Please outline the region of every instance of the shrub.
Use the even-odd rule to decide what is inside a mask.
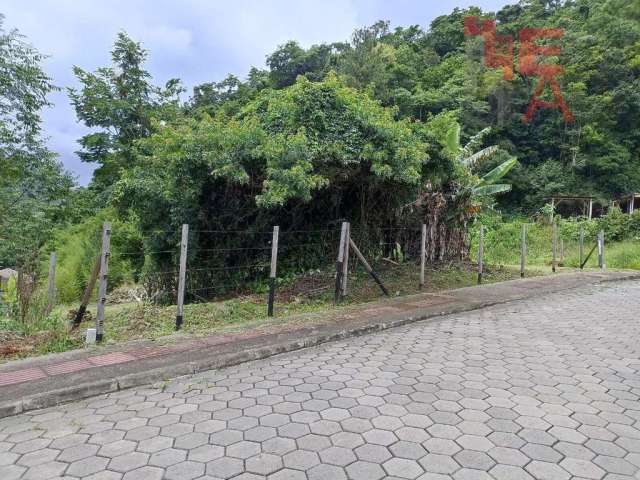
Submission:
[[[56,232],[54,239],[48,246],[49,250],[57,251],[56,286],[59,302],[64,303],[78,302],[87,284],[100,250],[102,227],[104,221],[115,216],[108,210],[104,210],[97,215],[77,224]],[[111,247],[111,254],[109,262],[109,279],[108,286],[110,291],[125,283],[137,280],[143,262],[142,249],[142,240],[137,228],[131,220],[116,220],[112,222]],[[120,255],[124,252],[140,252],[140,255]],[[47,271],[43,260],[42,271]]]

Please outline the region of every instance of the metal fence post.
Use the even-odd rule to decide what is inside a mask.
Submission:
[[[100,263],[99,286],[97,304],[96,327],[96,342],[101,342],[103,339],[104,330],[105,308],[107,288],[108,263],[110,252],[110,244],[111,226],[110,222],[105,222],[103,226],[102,241]]]
[[[343,264],[344,258],[345,240],[347,232],[347,222],[342,222],[337,261],[336,264],[336,276],[334,298],[334,305],[338,303],[341,297],[342,284]]]
[[[269,285],[268,306],[268,310],[267,312],[268,316],[273,316],[277,269],[278,244],[279,238],[279,226],[274,226],[273,229],[272,239],[271,258],[270,270]]]
[[[483,267],[484,245],[484,227],[480,224],[479,236],[478,255],[478,259],[477,266],[478,272],[477,283],[480,284],[482,283],[483,275]]]
[[[526,256],[526,224],[523,223],[521,226],[521,250],[520,255],[521,253],[520,266],[520,274],[521,278],[525,278]]]
[[[605,245],[605,233],[603,229],[602,234],[602,270],[606,270],[606,261],[605,254],[606,250]]]
[[[183,323],[184,301],[186,281],[186,273],[188,249],[189,224],[183,224],[182,229],[179,270],[177,300],[177,309],[175,329],[179,331]]]
[[[579,239],[579,262],[580,270],[583,270],[584,250],[584,225],[580,224]]]
[[[341,297],[345,297],[347,292],[348,265],[349,261],[349,252],[350,228],[350,224],[351,223],[347,222],[346,235],[345,237],[343,263],[342,278],[341,293]]]
[[[557,224],[553,221],[552,228],[552,272],[555,273],[557,269]]]
[[[598,235],[598,262],[600,270],[605,270],[605,241],[604,230],[601,230]]]
[[[421,245],[420,268],[420,281],[419,285],[420,289],[423,289],[425,284],[425,273],[426,251],[426,239],[427,233],[426,228],[426,224],[422,224],[421,233]]]

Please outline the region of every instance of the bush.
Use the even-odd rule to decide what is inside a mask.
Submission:
[[[53,241],[48,245],[49,251],[57,251],[56,286],[59,303],[71,303],[79,301],[88,281],[100,250],[102,227],[104,221],[116,217],[108,210],[104,210],[97,215],[88,219],[81,223],[68,227],[55,233]],[[125,283],[137,280],[143,262],[142,249],[142,240],[137,228],[131,220],[116,220],[112,222],[111,247],[111,254],[109,262],[109,279],[108,286],[110,291]],[[119,255],[124,252],[140,252],[140,255]],[[42,272],[46,272],[46,266],[43,259]],[[46,274],[41,277],[46,278]]]

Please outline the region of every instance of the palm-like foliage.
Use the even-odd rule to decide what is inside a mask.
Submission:
[[[475,168],[483,162],[493,157],[500,149],[495,145],[476,150],[490,131],[489,126],[473,136],[466,145],[462,146],[460,142],[460,125],[456,123],[447,133],[445,140],[445,146],[448,153],[454,157],[465,170],[471,180],[469,184],[464,189],[474,197],[490,196],[511,190],[511,184],[497,183],[518,163],[515,157],[510,158],[479,178],[474,173]]]

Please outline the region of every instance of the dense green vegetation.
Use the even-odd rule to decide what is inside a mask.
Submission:
[[[640,212],[635,211],[633,215],[623,214],[619,209],[613,208],[600,218],[590,220],[580,217],[565,219],[557,217],[558,233],[557,259],[561,266],[579,268],[579,250],[580,228],[584,233],[584,254],[585,258],[596,245],[598,232],[603,231],[605,236],[605,263],[608,268],[617,269],[640,269]],[[526,225],[527,265],[538,267],[549,267],[552,263],[552,229],[548,216],[540,215],[533,220],[526,217],[507,217],[494,213],[482,214],[480,219],[485,229],[485,262],[491,265],[515,266],[520,264],[521,226]],[[472,258],[476,258],[478,241],[478,223],[472,231]],[[597,251],[595,251],[584,268],[598,268]]]
[[[266,58],[266,69],[252,68],[246,79],[230,77],[196,86],[186,103],[178,99],[184,90],[178,78],[157,86],[144,64],[151,52],[122,32],[115,40],[111,64],[93,71],[74,68],[80,87],[67,90],[78,119],[92,130],[79,140],[81,159],[97,166],[91,185],[76,188],[41,138],[39,113],[54,86],[41,67],[42,55],[15,31],[0,29],[0,263],[42,276],[48,250],[59,252],[58,291],[63,302],[78,300],[96,257],[101,224],[106,219],[113,223],[110,287],[140,282],[171,293],[175,287],[172,275],[151,283],[153,273],[175,270],[182,223],[190,224],[190,265],[206,265],[209,274],[191,274],[192,281],[226,286],[261,285],[259,275],[227,270],[242,262],[263,263],[267,258],[264,233],[277,223],[283,233],[302,232],[308,245],[330,242],[322,231],[336,231],[341,220],[349,220],[373,259],[391,255],[400,243],[398,231],[428,223],[430,260],[467,259],[474,240],[467,234],[481,214],[491,235],[508,235],[518,242],[518,220],[535,216],[551,194],[592,195],[603,203],[640,188],[640,4],[639,0],[521,0],[494,13],[459,8],[425,26],[396,27],[384,21],[356,31],[348,41],[303,48],[292,39]],[[565,71],[558,79],[576,122],[568,124],[557,109],[539,110],[531,124],[522,121],[538,79],[518,73],[518,33],[524,28],[562,28],[561,55],[545,61],[562,65]],[[464,36],[464,19],[468,16],[497,20],[497,33],[515,37],[514,79],[505,81],[502,71],[483,64],[483,38]],[[305,248],[283,258],[282,277],[324,265],[335,257],[325,249]],[[629,241],[637,232],[637,218],[614,213],[588,226],[590,235],[603,226],[609,239]],[[545,227],[531,227],[532,251],[548,249]],[[569,243],[575,240],[575,222],[562,222],[561,230]],[[637,255],[620,253],[620,266],[636,266]],[[496,256],[496,263],[510,263],[514,244]],[[244,235],[214,235],[218,232],[242,231]],[[29,291],[29,281],[18,287]]]

